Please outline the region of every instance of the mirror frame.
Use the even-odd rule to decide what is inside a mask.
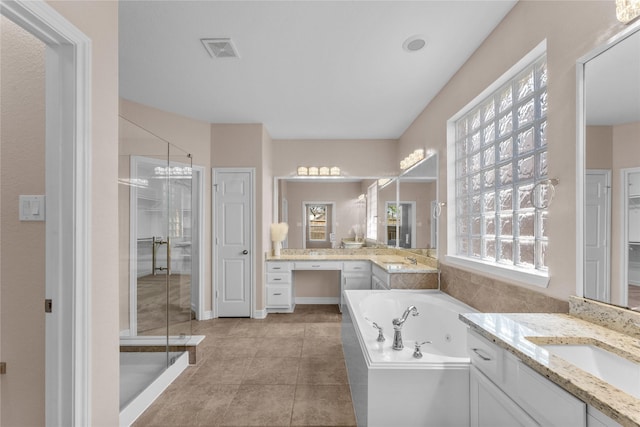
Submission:
[[[640,31],[640,21],[636,21],[601,45],[580,58],[576,62],[576,137],[577,143],[576,176],[576,296],[584,298],[584,249],[585,215],[584,203],[585,199],[586,141],[586,114],[585,91],[585,67],[586,63],[636,33]]]

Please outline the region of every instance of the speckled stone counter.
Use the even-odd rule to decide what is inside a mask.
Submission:
[[[568,314],[546,314],[540,313],[520,314],[470,313],[460,315],[460,319],[476,332],[518,357],[527,365],[576,397],[599,410],[615,421],[625,426],[640,426],[640,400],[612,386],[549,352],[538,344],[597,344],[609,351],[640,364],[640,341],[635,337],[615,331]]]

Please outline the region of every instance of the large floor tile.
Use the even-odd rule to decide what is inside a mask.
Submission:
[[[243,384],[261,384],[265,385],[272,384],[276,385],[287,384],[296,384],[298,371],[299,358],[256,358],[252,359],[251,363],[242,381]]]
[[[348,377],[344,359],[308,358],[301,358],[297,383],[302,384],[333,385],[348,384]]]
[[[224,426],[289,426],[292,411],[296,385],[243,385],[239,389],[221,421],[219,425]]]
[[[299,385],[296,390],[291,425],[294,426],[356,426],[356,421],[348,385]]]

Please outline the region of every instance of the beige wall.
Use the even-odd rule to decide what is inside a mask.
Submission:
[[[550,161],[549,176],[559,179],[555,200],[550,209],[548,262],[551,279],[548,289],[540,289],[543,293],[565,299],[575,293],[576,284],[575,249],[575,229],[566,225],[575,223],[576,127],[576,60],[607,40],[624,27],[615,20],[615,2],[608,1],[520,1],[413,123],[400,139],[400,153],[408,153],[428,142],[428,148],[438,149],[440,163],[439,194],[446,195],[446,122],[544,39],[547,39],[548,77],[548,97],[549,101],[547,135]],[[441,259],[446,252],[447,223],[444,217],[439,227]]]
[[[1,360],[7,363],[7,373],[0,382],[1,404],[0,425],[12,426],[23,425],[43,425],[45,417],[45,315],[42,306],[45,296],[45,222],[19,222],[19,195],[45,195],[45,73],[44,44],[3,16],[0,25],[1,102],[0,171],[0,264],[0,292],[2,296],[0,310]]]
[[[613,162],[613,126],[587,126],[585,134],[585,167],[588,169],[611,169]]]
[[[399,173],[399,164],[397,160],[397,140],[273,140],[273,175],[278,176],[296,176],[297,166],[340,166],[342,176],[364,177],[381,176],[393,176]]]

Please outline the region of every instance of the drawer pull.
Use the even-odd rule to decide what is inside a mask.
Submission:
[[[319,268],[322,266],[320,265],[312,265],[312,268]]]
[[[274,278],[273,281],[280,281],[283,279],[279,278]]]
[[[283,294],[281,293],[275,293],[272,295],[277,296],[279,296]]]
[[[282,268],[280,267],[272,267],[273,270],[279,270]]]
[[[490,357],[486,355],[486,354],[482,349],[476,348],[472,348],[473,352],[475,352],[482,360],[486,361],[490,361],[491,359]]]

